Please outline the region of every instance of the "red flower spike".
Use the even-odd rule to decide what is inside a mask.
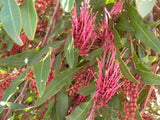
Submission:
[[[119,64],[117,60],[116,62],[115,55],[116,57],[116,51],[113,51],[113,53],[109,55],[105,65],[105,70],[103,70],[104,68],[103,62],[104,64],[104,62],[101,58],[101,61],[98,61],[98,65],[99,71],[98,78],[96,82],[96,88],[97,86],[96,92],[94,96],[94,98],[93,98],[96,103],[96,105],[97,107],[108,106],[108,102],[117,91],[119,87],[121,87],[123,84],[123,82],[119,84],[120,83],[118,83],[122,76],[121,77],[121,72],[119,68]]]
[[[87,1],[85,0],[84,1],[84,3],[82,7],[81,8],[80,14],[81,15],[77,16],[76,5],[73,10],[72,24],[73,28],[72,31],[72,35],[74,39],[74,44],[75,48],[78,48],[79,50],[80,57],[81,56],[87,56],[89,51],[91,48],[96,38],[96,34],[94,29],[95,23],[95,19],[96,19],[92,12],[93,11],[89,11],[89,6]]]

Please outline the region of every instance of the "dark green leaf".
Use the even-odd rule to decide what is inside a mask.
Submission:
[[[120,17],[116,26],[117,29],[124,31],[134,31],[134,29],[130,23],[130,22],[127,21],[127,17],[125,13],[123,13]]]
[[[85,59],[90,61],[90,65],[93,65],[96,61],[98,59],[95,59],[101,57],[103,50],[103,48],[99,48],[97,49],[96,49],[90,52],[88,57],[87,55],[85,58]]]
[[[14,1],[16,0],[4,0],[4,3],[1,10],[1,21],[4,29],[7,33],[12,39],[15,42],[19,45],[23,45],[23,43],[20,37],[19,36],[21,28],[21,19],[20,10],[16,2]]]
[[[46,88],[43,95],[36,101],[35,106],[38,106],[42,104],[48,99],[52,96],[56,94],[66,83],[70,83],[73,79],[73,76],[76,70],[77,69],[69,69],[59,74],[52,80],[51,81]]]
[[[21,7],[22,22],[23,22],[22,26],[25,33],[30,40],[33,40],[34,38],[37,25],[37,15],[34,5],[33,0],[25,0]]]
[[[146,97],[147,94],[149,90],[148,89],[144,89],[139,95],[137,102],[138,105],[141,104]]]
[[[56,108],[57,120],[65,120],[65,118],[68,108],[69,104],[68,106],[68,93],[66,91],[65,87],[57,94],[56,99],[56,107],[55,105]]]
[[[142,17],[145,17],[152,9],[155,4],[156,0],[136,0],[136,6],[139,13]]]
[[[75,109],[70,115],[66,117],[66,120],[85,120],[87,116],[90,109],[91,109],[92,103],[93,105],[92,99],[88,102],[86,102],[75,108]]]
[[[74,1],[76,0],[60,0],[60,2],[62,6],[62,8],[63,8],[65,12],[69,12],[73,9],[74,5]]]
[[[155,34],[150,31],[147,25],[144,24],[141,17],[139,15],[135,8],[131,5],[127,3],[127,9],[128,15],[134,28],[136,33],[136,37],[143,43],[152,49],[156,52],[160,53],[160,42],[155,35]]]
[[[46,81],[47,81],[50,70],[50,56],[47,57],[42,61],[38,63],[33,65],[33,69],[36,81],[36,85],[38,90],[39,95],[42,96],[43,93],[46,85]]]
[[[120,69],[123,75],[129,80],[133,82],[138,83],[138,82],[134,77],[125,63],[119,55],[117,55],[118,60],[120,64]],[[117,54],[121,54],[119,53],[117,52]]]
[[[78,94],[85,95],[89,95],[95,91],[96,90],[96,86],[94,85],[97,83],[93,82],[91,83],[90,84],[86,86],[82,86],[77,92]]]
[[[71,16],[68,16],[66,15],[61,17],[56,25],[49,36],[49,38],[47,39],[51,40],[56,36],[62,33],[65,29],[71,25],[71,21],[69,20],[71,20]]]
[[[4,91],[3,96],[1,100],[2,101],[8,102],[8,101],[13,95],[16,91],[16,89],[18,86],[19,85],[23,82],[26,76],[26,73],[30,70],[28,69],[20,75],[14,79],[13,79],[11,84],[10,87],[9,87]],[[2,111],[4,107],[5,106],[0,106],[0,112],[2,112]]]
[[[137,119],[138,120],[143,120],[143,119],[139,111],[138,110],[137,108],[136,110],[136,114],[135,115]]]
[[[58,54],[55,59],[54,62],[53,67],[53,71],[55,72],[55,76],[59,71],[62,63],[61,58],[62,60],[61,54]]]
[[[77,64],[75,63],[78,61],[76,61],[78,57],[78,53],[76,49],[74,47],[73,42],[73,38],[71,34],[70,35],[67,41],[66,42],[64,49],[65,56],[68,64],[69,64],[70,68],[74,68],[72,67]]]

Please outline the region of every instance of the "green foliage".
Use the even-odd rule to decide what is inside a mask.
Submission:
[[[88,113],[93,103],[92,99],[90,100],[89,101],[84,103],[77,107],[75,109],[70,115],[66,117],[66,120],[74,120],[72,119],[77,120],[85,120]]]
[[[37,24],[37,18],[38,20],[37,15],[33,2],[33,0],[25,0],[21,7],[22,23],[23,21],[22,27],[25,33],[30,40],[33,40],[35,35]]]
[[[139,13],[142,17],[144,17],[150,12],[151,12],[152,9],[155,4],[156,0],[135,0],[136,2],[136,6]]]
[[[7,33],[12,39],[14,42],[20,45],[23,45],[23,43],[20,37],[19,38],[20,31],[22,27],[22,21],[19,7],[18,6],[15,1],[16,0],[5,0],[3,6],[2,5],[1,16],[1,21],[4,29]]]
[[[69,12],[73,9],[74,5],[74,0],[60,0],[62,7],[63,8],[65,12]]]
[[[45,90],[42,96],[36,101],[35,106],[35,107],[40,105],[42,104],[48,99],[54,95],[59,91],[61,91],[59,90],[68,83],[69,83],[74,79],[72,78],[74,73],[75,73],[76,69],[69,69],[65,71],[56,76],[48,85]]]
[[[135,33],[136,38],[140,40],[143,43],[155,51],[155,52],[160,53],[160,42],[155,35],[154,33],[153,35],[152,31],[151,33],[147,25],[143,23],[142,19],[136,10],[132,5],[128,4],[126,4],[127,10],[128,15],[131,21],[131,23],[135,30],[136,34]]]
[[[48,56],[46,56],[45,59],[44,59],[40,62],[33,65],[33,69],[36,81],[36,84],[38,91],[39,94],[41,97],[45,89],[46,84],[50,70],[50,55]]]

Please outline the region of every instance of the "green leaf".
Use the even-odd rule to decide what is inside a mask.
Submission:
[[[93,65],[96,61],[98,59],[95,59],[101,57],[103,50],[102,46],[101,48],[96,49],[90,52],[88,57],[87,55],[85,58],[85,59],[90,61],[90,65]]]
[[[139,13],[142,17],[145,17],[150,11],[151,13],[151,11],[153,8],[155,4],[156,0],[136,0],[136,6]]]
[[[13,96],[14,93],[15,95],[16,89],[18,86],[19,85],[23,82],[26,76],[26,73],[30,70],[28,69],[20,75],[14,79],[13,79],[11,84],[10,87],[9,87],[4,91],[3,96],[1,100],[1,101],[5,101],[7,103],[9,99]],[[1,113],[3,109],[4,107],[5,106],[0,106],[0,111]]]
[[[55,71],[55,76],[59,71],[62,63],[61,59],[62,59],[61,53],[57,55],[54,61],[53,68],[54,73]]]
[[[141,81],[146,84],[149,85],[160,85],[160,75],[155,74],[152,72],[140,62],[138,58],[134,52],[134,59],[137,69],[136,68],[137,74],[139,74],[141,77]]]
[[[56,107],[55,105],[56,108],[57,120],[65,120],[65,118],[68,108],[69,104],[68,106],[68,93],[66,91],[65,86],[56,96]]]
[[[37,61],[38,63],[38,59],[39,61],[41,57],[46,53],[47,53],[50,47],[53,48],[55,48],[59,46],[62,42],[63,41],[57,41],[52,43],[51,43],[42,48],[32,59],[29,63],[29,67],[30,65],[32,67]]]
[[[143,43],[152,49],[156,52],[160,53],[160,41],[156,38],[155,34],[150,31],[147,25],[144,24],[141,17],[139,15],[135,8],[131,5],[127,3],[127,5],[126,3],[128,15],[135,30],[136,34],[135,33],[136,39],[137,37],[140,41],[141,42]]]
[[[75,108],[75,109],[70,115],[66,117],[66,120],[85,120],[88,114],[89,110],[90,110],[93,103],[92,98],[90,101],[86,102]]]
[[[116,1],[114,0],[106,0],[105,4],[107,5],[108,4],[114,3]]]
[[[137,110],[139,109],[136,109],[135,116],[137,119],[138,120],[143,120],[143,119],[139,111]]]
[[[65,15],[66,16],[62,16],[59,20],[50,34],[48,40],[51,40],[58,35],[62,33],[65,29],[71,25],[71,20],[70,22],[71,16]]]
[[[65,12],[69,12],[73,9],[74,5],[74,1],[76,0],[60,0],[60,2],[62,6],[62,8],[63,8]]]
[[[95,82],[90,83],[89,85],[80,87],[80,88],[77,92],[77,93],[85,96],[85,95],[89,95],[94,92],[95,92],[96,89]]]
[[[1,21],[4,29],[7,33],[12,39],[13,41],[19,45],[23,45],[23,43],[19,36],[21,28],[21,17],[20,10],[18,6],[15,1],[16,0],[4,0],[4,3],[1,10]]]
[[[50,73],[50,56],[47,57],[42,61],[34,65],[33,68],[34,73],[36,81],[36,84],[38,91],[39,94],[41,97],[45,89],[47,78],[48,80],[49,71]]]
[[[37,17],[38,19],[37,15],[34,5],[33,0],[25,0],[21,7],[22,22],[23,22],[22,26],[25,33],[30,40],[33,40],[34,38],[37,25]]]
[[[43,120],[54,120],[52,119],[51,118],[52,113],[53,115],[52,111],[53,113],[54,103],[53,101],[50,101],[47,108],[48,108],[46,113],[45,114],[43,118]]]
[[[21,104],[9,102],[5,103],[7,102],[0,101],[0,105],[4,107],[7,107],[5,106],[9,107],[14,110],[23,110],[27,107]]]
[[[67,41],[66,42],[64,49],[65,56],[68,64],[69,64],[70,68],[73,68],[74,64],[75,66],[78,58],[78,53],[76,49],[74,47],[73,42],[73,38],[71,34],[70,35]]]
[[[124,31],[134,31],[134,29],[130,23],[130,22],[127,21],[127,17],[125,13],[123,13],[120,17],[116,26],[117,29]]]
[[[144,89],[139,95],[137,102],[137,105],[141,104],[146,97],[148,93],[149,90],[148,89]]]
[[[122,59],[120,53],[118,49],[119,47],[119,43],[118,45],[119,42],[120,40],[121,42],[121,39],[118,33],[114,28],[113,31],[115,36],[114,41],[115,43],[115,45],[117,49],[117,58],[120,64],[120,69],[123,75],[128,79],[133,82],[138,83],[138,82],[131,73],[128,67]],[[119,41],[118,42],[115,42],[115,41]]]
[[[43,95],[36,101],[35,106],[38,106],[42,104],[48,99],[52,96],[56,94],[66,83],[70,83],[73,79],[73,76],[76,70],[77,69],[69,69],[59,74],[52,80],[51,81],[46,88]]]
[[[25,50],[24,52],[11,56],[3,58],[0,59],[0,64],[3,65],[19,65],[17,66],[24,65],[28,65],[29,63],[39,51],[35,49],[31,49],[29,50]]]

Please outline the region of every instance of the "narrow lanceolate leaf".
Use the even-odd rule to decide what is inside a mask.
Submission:
[[[0,104],[1,105],[5,107],[7,106],[8,107],[14,110],[24,110],[26,107],[27,109],[27,107],[21,104],[9,102],[5,102],[1,101]]]
[[[37,15],[34,5],[33,0],[25,0],[21,7],[22,23],[23,21],[22,26],[24,31],[27,36],[30,40],[33,40],[34,38],[37,25]]]
[[[54,70],[55,75],[59,72],[62,62],[62,60],[61,62],[62,56],[60,52],[56,57],[54,61],[53,68],[53,72]]]
[[[150,31],[147,25],[143,23],[142,19],[136,10],[133,6],[127,3],[127,9],[128,15],[130,19],[131,23],[135,30],[136,34],[136,38],[140,40],[140,42],[144,43],[146,45],[152,49],[156,52],[160,53],[160,42],[155,35],[155,34]]]
[[[115,36],[114,38],[114,42],[117,49],[117,56],[116,56],[120,64],[120,69],[123,75],[129,80],[133,82],[138,83],[138,82],[135,78],[130,71],[128,67],[122,59],[120,53],[118,49],[119,47],[119,41],[121,41],[121,39],[117,31],[114,29],[113,32]]]
[[[69,104],[68,103],[68,93],[66,91],[65,86],[56,96],[56,107],[55,105],[56,108],[57,120],[65,120],[65,118],[68,108]]]
[[[75,109],[70,115],[66,117],[66,120],[85,120],[88,114],[90,109],[91,109],[92,103],[93,105],[92,98],[90,101],[86,102],[75,108]]]
[[[33,49],[29,49],[31,50],[27,50],[21,53],[11,56],[3,58],[0,59],[0,65],[14,65],[18,66],[23,65],[28,65],[31,60],[33,59],[36,54],[38,54],[39,50]]]
[[[15,94],[16,90],[16,88],[17,88],[19,84],[23,82],[26,76],[26,73],[30,70],[28,69],[20,75],[14,79],[13,79],[11,84],[9,88],[8,88],[4,91],[3,96],[1,100],[1,101],[8,102],[9,99]],[[2,112],[2,111],[4,107],[5,106],[0,106],[0,112]]]
[[[65,71],[58,75],[52,80],[51,81],[46,88],[42,96],[43,97],[41,97],[36,101],[35,106],[38,106],[42,104],[48,99],[52,96],[56,94],[65,84],[69,83],[73,80],[73,76],[76,70],[77,69],[69,69]]]
[[[136,6],[139,13],[142,17],[145,17],[153,8],[155,4],[156,0],[136,0]]]
[[[21,28],[21,17],[20,10],[16,2],[14,1],[16,0],[4,0],[4,3],[1,10],[1,19],[2,25],[4,29],[14,42],[18,44],[19,45],[23,45],[23,43],[19,36]]]
[[[64,51],[67,62],[69,64],[70,68],[71,68],[76,64],[78,56],[78,52],[77,51],[74,47],[73,42],[73,38],[71,34],[70,35],[66,43],[65,44]]]
[[[90,84],[86,86],[82,86],[77,92],[77,93],[85,96],[86,95],[90,95],[90,94],[95,92],[96,89],[95,82],[94,82],[90,83]]]
[[[136,68],[137,74],[139,74],[141,77],[141,81],[146,84],[151,85],[160,85],[160,75],[156,74],[155,74],[148,69],[147,67],[142,64],[136,55],[135,53],[134,55],[134,59],[136,66],[137,70]]]
[[[50,57],[49,55],[46,59],[34,65],[33,68],[34,73],[36,81],[36,85],[38,90],[39,95],[42,96],[43,93],[46,85],[46,81],[47,81],[50,70]]]
[[[55,48],[59,46],[62,42],[63,41],[58,41],[51,43],[42,48],[31,60],[28,64],[30,64],[28,65],[32,67],[37,61],[38,63],[38,59],[39,61],[40,59],[44,54],[48,52],[50,47],[53,48]]]
[[[76,0],[60,0],[60,2],[62,6],[62,8],[63,8],[65,12],[69,12],[73,9],[74,5],[74,1]]]

